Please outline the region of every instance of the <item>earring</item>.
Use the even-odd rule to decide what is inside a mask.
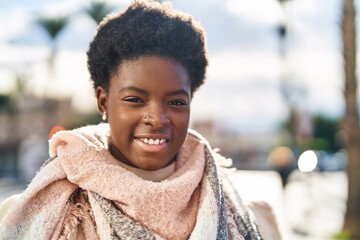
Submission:
[[[149,115],[147,115],[146,114],[145,119],[149,119]]]
[[[107,117],[106,111],[105,110],[102,114],[102,120],[105,121],[106,121]]]

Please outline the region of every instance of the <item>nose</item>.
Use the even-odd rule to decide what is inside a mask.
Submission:
[[[163,127],[170,123],[170,120],[167,112],[164,106],[161,106],[158,105],[150,107],[144,116],[144,120],[147,125],[151,125],[154,128],[158,129]]]

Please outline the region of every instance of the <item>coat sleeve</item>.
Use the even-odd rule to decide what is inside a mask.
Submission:
[[[255,218],[258,225],[259,230],[262,236],[265,240],[280,240],[281,238],[281,234],[280,234],[277,222],[271,206],[267,203],[263,201],[253,201],[255,202],[250,202],[248,206],[254,214],[254,218]]]

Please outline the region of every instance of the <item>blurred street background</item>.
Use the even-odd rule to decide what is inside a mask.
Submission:
[[[243,197],[248,200],[265,200],[272,204],[285,240],[351,239],[343,231],[347,210],[348,188],[354,181],[350,181],[348,176],[360,175],[360,154],[355,165],[353,153],[346,148],[354,142],[348,132],[359,133],[357,90],[355,85],[347,88],[348,75],[344,72],[345,59],[343,55],[344,36],[343,17],[345,13],[343,4],[353,1],[342,0],[171,0],[174,8],[190,13],[206,30],[210,62],[206,83],[195,95],[192,101],[191,126],[208,138],[212,146],[220,149],[220,153],[232,159],[234,168],[233,181]],[[13,194],[20,193],[34,176],[37,170],[48,157],[48,140],[58,129],[72,129],[83,125],[101,123],[101,116],[97,111],[94,93],[90,83],[86,62],[86,51],[100,21],[108,12],[122,10],[131,0],[111,0],[105,1],[73,0],[13,0],[0,2],[0,201]],[[351,90],[355,90],[355,111],[349,111],[347,98]],[[349,112],[355,112],[355,131],[347,125]],[[355,0],[354,9],[360,9],[359,2]],[[353,171],[350,175],[347,170],[350,163]],[[360,230],[360,218],[355,222]],[[354,18],[355,25],[359,18]]]

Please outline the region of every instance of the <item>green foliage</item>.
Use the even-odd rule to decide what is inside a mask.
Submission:
[[[9,95],[0,94],[0,111],[7,108],[8,107],[11,100],[11,96]]]
[[[113,9],[114,8],[106,4],[106,2],[102,1],[94,1],[92,2],[91,2],[90,6],[84,9],[85,13],[92,19],[94,20],[96,24],[100,24],[100,23],[106,15],[107,16]]]
[[[356,240],[357,238],[352,236],[351,233],[350,233],[346,231],[341,231],[343,232],[340,232],[336,234],[331,238],[334,240]]]
[[[69,21],[69,16],[63,16],[61,17],[42,17],[38,18],[36,22],[40,27],[44,29],[50,38],[51,42],[50,41],[51,52],[49,56],[48,63],[49,70],[52,72],[54,67],[55,57],[57,53],[57,50],[56,41],[59,34],[68,25]]]
[[[313,135],[314,139],[318,141],[317,143],[323,145],[323,150],[327,150],[331,152],[335,152],[341,148],[342,147],[337,144],[335,137],[337,133],[339,130],[339,126],[340,122],[338,119],[334,119],[326,117],[327,116],[317,115],[319,116],[315,116],[313,121],[314,127],[314,131]],[[320,140],[321,138],[322,142],[321,144]],[[316,141],[313,142],[316,144]]]
[[[339,139],[336,139],[336,136],[340,129],[340,120],[331,118],[321,115],[314,116],[312,120],[313,126],[313,133],[312,137],[305,142],[300,146],[296,146],[301,149],[325,150],[331,152],[335,152],[339,150],[344,146],[339,146]],[[293,129],[297,127],[293,125],[297,123],[293,114],[291,114],[286,121],[281,124],[280,127],[282,129],[286,129],[296,135],[297,133]],[[291,145],[291,143],[287,144],[282,145]]]
[[[330,149],[330,143],[328,139],[321,138],[317,138],[315,137],[311,139],[310,139],[308,144],[307,142],[307,146],[304,146],[305,149],[320,150],[326,150]]]
[[[40,17],[36,22],[38,25],[44,29],[51,39],[51,40],[55,40],[61,31],[68,25],[69,21],[69,17],[67,16],[63,16],[61,17]]]
[[[27,86],[28,80],[30,77],[28,73],[26,72],[16,72],[15,75],[15,88],[13,93],[15,97],[16,97],[23,94],[25,91]]]

